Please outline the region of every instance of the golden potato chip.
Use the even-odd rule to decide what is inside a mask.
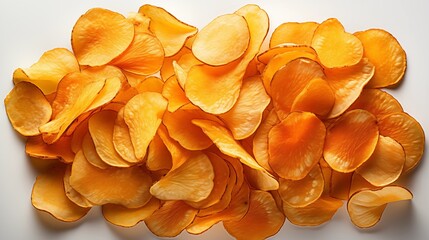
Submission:
[[[69,222],[77,221],[87,214],[90,208],[83,208],[70,201],[66,194],[63,181],[63,177],[65,172],[65,165],[60,165],[49,169],[46,173],[39,174],[33,186],[31,197],[32,204],[36,209],[47,212],[59,220]]]
[[[163,90],[164,82],[159,78],[154,76],[150,76],[146,78],[141,82],[134,87],[137,89],[138,93],[149,92],[153,92],[162,93],[162,88]]]
[[[99,66],[107,64],[126,50],[133,40],[134,36],[134,24],[126,20],[126,19],[123,15],[106,9],[98,8],[93,8],[88,11],[78,19],[72,30],[72,37],[71,39],[73,51],[80,65]]]
[[[351,185],[354,172],[346,173],[345,173],[334,171],[331,172],[330,181],[329,192],[329,196],[342,200],[348,200],[350,193]]]
[[[362,190],[376,190],[381,188],[382,187],[377,187],[368,182],[365,178],[362,177],[362,175],[355,173],[352,174],[350,189],[349,191],[348,198],[349,198],[355,193]]]
[[[266,93],[260,77],[256,76],[244,80],[237,101],[229,111],[220,115],[219,116],[228,128],[229,128],[235,139],[240,140],[248,137],[254,133],[261,123],[263,112],[270,102],[270,98]]]
[[[311,45],[316,51],[321,64],[328,68],[339,68],[347,66],[352,66],[360,62],[363,56],[364,49],[360,40],[355,36],[349,33],[347,33],[341,23],[336,18],[330,18],[321,23],[315,30],[311,44]]]
[[[365,87],[372,88],[376,88],[393,86],[402,80],[405,72],[407,63],[406,54],[397,39],[388,32],[381,29],[367,29],[369,30],[353,33],[362,42],[364,49],[364,57],[368,58],[371,63],[375,66],[376,70],[373,77]]]
[[[85,135],[87,134],[88,130],[88,119],[85,119],[84,121],[78,124],[72,134],[71,139],[70,147],[73,153],[75,154],[82,149],[82,143]]]
[[[194,66],[204,64],[196,58],[192,53],[187,53],[180,57],[178,61],[173,61],[173,68],[178,82],[182,89],[184,89],[188,74],[190,69]]]
[[[377,145],[374,152],[368,160],[358,168],[357,167],[356,172],[363,176],[370,183],[375,186],[385,186],[397,180],[401,174],[403,169],[406,157],[403,147],[399,143],[393,139],[389,137],[385,137],[380,135]]]
[[[317,226],[322,224],[328,221],[333,217],[336,212],[344,203],[340,200],[333,198],[322,196],[316,201],[311,204],[304,207],[298,208],[291,207],[287,204],[283,204],[283,210],[287,218],[292,224],[300,226]]]
[[[62,137],[56,142],[52,144],[48,144],[44,142],[41,136],[36,136],[28,138],[26,143],[25,150],[28,155],[32,157],[43,159],[57,159],[65,163],[69,163],[73,162],[74,154],[71,148],[71,137]]]
[[[146,164],[147,169],[151,171],[163,170],[167,170],[171,168],[172,166],[172,157],[169,151],[163,142],[163,141],[159,136],[159,134],[156,134],[150,143],[148,149]]]
[[[289,43],[299,44],[306,45],[310,46],[311,44],[314,33],[319,24],[315,22],[300,22],[302,23],[294,22],[288,22],[280,25],[273,31],[269,44],[271,48],[276,46],[280,44]]]
[[[188,103],[189,103],[189,99],[186,96],[183,89],[181,88],[179,84],[176,76],[172,76],[166,80],[163,87],[162,94],[168,101],[168,110],[169,112],[173,112],[180,108]]]
[[[164,9],[153,5],[145,4],[139,8],[139,12],[151,19],[149,29],[158,39],[161,43],[164,48],[165,56],[168,57],[175,55],[184,45],[186,40],[196,34],[198,30],[192,26],[182,22],[168,12]]]
[[[15,86],[4,99],[5,108],[10,122],[15,130],[24,136],[34,136],[40,134],[39,128],[50,120],[52,113],[52,107],[38,87],[28,82],[23,82],[15,85]]]
[[[243,166],[244,174],[246,177],[247,182],[254,188],[260,190],[266,191],[270,191],[277,190],[279,187],[279,183],[274,176],[267,172],[266,171],[256,170],[252,168],[245,166]]]
[[[250,39],[250,33],[246,21],[243,17],[236,14],[225,14],[216,18],[198,32],[192,46],[192,52],[196,58],[208,65],[218,66],[227,64],[241,57],[246,51],[248,47]]]
[[[150,216],[147,218],[145,220],[146,225],[150,231],[159,237],[174,237],[181,233],[188,225],[192,223],[198,211],[197,209],[193,208],[182,201],[166,201],[163,205]]]
[[[157,198],[152,197],[150,201],[142,207],[136,208],[127,208],[121,205],[110,204],[106,204],[102,206],[102,212],[105,219],[109,222],[115,225],[123,227],[132,227],[136,225],[140,222],[143,221],[150,216],[160,207],[160,202]]]
[[[96,150],[96,148],[91,136],[88,132],[84,137],[82,143],[81,149],[85,157],[90,164],[101,169],[105,169],[109,167],[111,165],[109,165],[101,159]]]
[[[182,47],[179,52],[174,55],[169,57],[165,57],[160,72],[161,77],[164,82],[176,73],[173,67],[173,62],[178,61],[182,56],[186,54],[191,53],[191,49],[187,47]]]
[[[379,130],[377,125],[377,121],[374,115],[364,110],[357,109],[345,113],[327,129],[327,133],[325,143],[323,154],[324,158],[333,170],[340,172],[351,172],[357,169],[361,165],[368,160],[373,153],[378,141],[379,134]]]
[[[121,78],[115,77],[114,78],[110,78],[106,79],[105,84],[91,104],[86,110],[86,111],[90,111],[102,106],[112,101],[119,92],[122,86],[120,79]]]
[[[347,207],[348,212],[351,220],[357,227],[364,228],[368,228],[373,226],[379,222],[384,211],[388,203],[412,199],[413,197],[410,191],[402,187],[398,186],[387,186],[383,188],[378,190],[362,190],[357,192],[351,196],[348,202]]]
[[[378,120],[378,123],[380,131],[380,135],[386,136],[391,138],[397,141],[404,148],[406,160],[405,161],[403,172],[408,172],[418,165],[423,155],[424,150],[425,146],[425,137],[424,132],[421,126],[414,118],[407,114],[402,112],[394,113],[387,116]]]
[[[275,235],[280,229],[285,221],[285,217],[282,212],[278,209],[273,197],[268,192],[256,190],[250,190],[249,209],[242,219],[235,221],[224,221],[224,227],[231,235],[238,239],[263,239]]]
[[[213,178],[214,180],[214,170],[209,158],[203,153],[196,153],[179,167],[169,172],[150,188],[150,193],[157,198],[163,200],[183,200],[197,202],[207,198],[210,194],[214,185]]]
[[[279,187],[278,191],[280,196],[284,203],[292,207],[304,207],[316,201],[322,195],[324,188],[324,180],[322,172],[320,167],[317,163],[312,169],[303,179],[299,180],[289,180],[281,178],[279,180]]]
[[[138,163],[140,160],[136,158],[134,148],[132,144],[131,138],[130,134],[129,129],[124,119],[124,107],[119,110],[116,118],[113,129],[113,135],[112,140],[114,148],[119,155],[126,161],[130,163]]]
[[[270,131],[268,137],[269,164],[274,171],[276,173],[282,178],[294,180],[298,180],[304,178],[318,162],[322,156],[324,143],[325,141],[326,129],[324,125],[313,113],[305,112],[293,112],[278,124],[273,127]]]
[[[91,202],[97,205],[101,205],[109,203],[122,205],[126,207],[135,208],[143,206],[150,200],[151,196],[149,189],[152,184],[152,180],[149,174],[144,171],[141,167],[137,166],[125,168],[120,168],[112,167],[104,169],[100,169],[89,163],[82,152],[78,152],[72,165],[72,170],[70,178],[70,186]]]
[[[124,119],[130,130],[131,141],[134,148],[136,158],[141,160],[146,154],[147,148],[150,142],[153,138],[161,122],[162,117],[167,106],[167,101],[160,93],[150,92],[144,92],[146,93],[141,93],[135,96],[125,105],[124,114]]]
[[[27,81],[32,83],[38,87],[45,95],[50,94],[55,92],[59,81],[68,73],[80,71],[79,65],[75,57],[72,52],[67,49],[63,48],[55,48],[44,53],[38,61],[29,68],[22,69],[18,68],[13,74],[13,80],[15,84],[16,84],[22,81]]]
[[[157,133],[168,150],[171,156],[171,167],[170,171],[171,171],[179,167],[191,157],[192,157],[193,153],[192,151],[188,150],[183,147],[176,141],[169,136],[167,128],[162,124],[161,124],[159,128]],[[163,165],[167,165],[170,163],[163,163]]]
[[[92,203],[87,199],[70,186],[70,181],[71,169],[71,165],[67,165],[64,175],[63,180],[64,188],[66,196],[73,202],[77,205],[84,208],[89,208],[94,206],[94,204]]]

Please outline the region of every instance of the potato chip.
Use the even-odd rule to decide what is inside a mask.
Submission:
[[[171,168],[172,166],[172,157],[169,151],[163,142],[163,141],[159,136],[159,134],[156,134],[152,140],[149,145],[147,154],[146,165],[147,169],[151,171],[166,170]]]
[[[86,120],[77,125],[71,137],[71,140],[70,147],[73,153],[75,154],[82,149],[82,143],[85,135],[87,134],[88,130],[88,119],[86,119]]]
[[[285,43],[270,48],[262,53],[258,54],[257,59],[259,62],[267,65],[272,59],[278,55],[287,54],[285,53],[296,54],[309,54],[308,58],[316,60],[317,54],[314,49],[310,46],[290,43]],[[305,56],[300,56],[303,57],[307,57]]]
[[[153,5],[146,4],[140,7],[139,12],[151,19],[149,27],[150,31],[155,34],[155,35],[161,43],[164,48],[165,56],[168,57],[175,55],[184,45],[186,40],[196,34],[198,30],[192,26],[182,22],[176,18],[164,9]]]
[[[355,175],[354,172],[346,173],[339,172],[335,171],[331,171],[330,181],[329,192],[329,196],[342,200],[348,200],[350,193],[353,175]]]
[[[168,79],[175,74],[175,72],[173,66],[173,62],[177,62],[182,56],[186,54],[191,53],[191,49],[187,47],[182,47],[180,51],[174,55],[169,57],[165,57],[164,60],[163,64],[161,68],[160,73],[161,77],[164,82]]]
[[[293,112],[286,118],[272,128],[269,133],[268,138],[269,162],[272,169],[282,178],[294,180],[298,180],[304,178],[318,162],[322,156],[325,139],[326,130],[324,125],[314,114],[307,112]]]
[[[69,222],[77,221],[86,215],[90,208],[82,208],[71,201],[66,195],[64,187],[63,178],[65,171],[65,165],[59,165],[56,167],[50,168],[46,173],[39,174],[33,186],[31,197],[32,204],[36,209],[47,212],[59,220]]]
[[[336,18],[330,18],[321,23],[315,30],[311,45],[316,51],[321,64],[328,68],[339,68],[347,66],[352,66],[360,62],[363,56],[364,49],[360,40],[355,36],[349,33],[347,33],[341,23]]]
[[[75,155],[72,151],[71,146],[71,137],[62,137],[56,142],[52,144],[46,144],[43,140],[41,136],[36,136],[28,138],[26,143],[25,150],[28,155],[32,157],[43,159],[57,159],[65,163],[69,163],[73,162],[74,156]]]
[[[143,206],[149,201],[152,196],[149,192],[149,189],[152,184],[152,180],[149,174],[144,171],[141,167],[137,166],[125,168],[119,168],[113,167],[104,169],[100,169],[90,164],[87,160],[82,152],[78,152],[72,165],[72,170],[70,178],[70,186],[91,202],[97,205],[101,205],[109,203],[122,205],[126,207],[135,208]]]
[[[351,172],[357,169],[361,165],[368,160],[373,153],[378,141],[379,133],[376,117],[367,111],[357,109],[345,113],[327,129],[326,139],[323,154],[324,158],[333,170],[340,172]]]
[[[149,18],[145,16],[141,13],[136,12],[132,12],[128,14],[127,19],[129,21],[134,25],[135,34],[144,33],[151,33],[149,29],[150,21],[151,21],[150,18]]]
[[[72,187],[70,184],[71,166],[72,165],[67,165],[64,175],[63,180],[64,188],[66,196],[68,197],[70,201],[71,201],[77,205],[84,208],[89,208],[94,206],[94,204],[92,203],[74,189]]]
[[[349,200],[347,205],[347,209],[351,220],[357,227],[364,228],[368,228],[373,226],[379,222],[384,211],[388,203],[412,199],[413,197],[410,191],[402,187],[398,186],[387,186],[383,188],[378,190],[365,190],[359,191],[352,195]]]
[[[163,90],[164,82],[159,78],[154,76],[150,76],[146,78],[141,82],[135,86],[135,87],[138,92],[138,93],[149,92],[153,92],[162,93],[162,88]]]
[[[80,65],[99,66],[107,64],[126,50],[133,40],[134,36],[134,26],[131,22],[127,21],[125,17],[118,13],[106,9],[98,8],[93,8],[80,17],[74,26],[72,31],[72,35],[71,39],[73,51]]]
[[[184,148],[176,141],[169,136],[168,131],[162,123],[159,128],[157,133],[166,147],[170,153],[171,157],[171,167],[170,171],[171,171],[179,167],[185,162],[192,156],[193,152]],[[165,163],[162,165],[166,165],[169,163]]]
[[[114,78],[110,78],[106,79],[105,84],[98,94],[98,95],[93,101],[90,106],[86,109],[86,111],[90,111],[102,106],[112,101],[119,92],[122,86],[120,79],[121,78],[115,77]]]
[[[39,128],[50,120],[52,113],[52,109],[50,103],[46,99],[41,90],[37,88],[37,86],[27,82],[23,82],[15,85],[15,86],[4,99],[5,108],[9,119],[14,129],[22,135],[25,136],[34,136],[40,134]]]
[[[363,178],[362,175],[355,173],[352,174],[350,189],[349,191],[348,198],[349,198],[355,193],[362,190],[376,190],[381,188],[382,187],[377,187],[373,185]]]
[[[254,188],[260,190],[266,191],[270,191],[277,190],[279,187],[279,183],[274,176],[267,172],[266,171],[256,170],[252,168],[245,166],[243,166],[244,173],[246,177],[247,182]]]
[[[137,163],[141,161],[135,157],[134,150],[128,126],[124,119],[124,107],[119,110],[113,128],[113,135],[112,140],[114,148],[119,155],[126,161],[130,163]]]
[[[381,29],[367,29],[369,30],[353,33],[362,42],[364,49],[364,57],[368,58],[371,63],[375,66],[376,70],[372,79],[368,83],[366,87],[371,88],[389,87],[397,84],[402,80],[405,72],[407,63],[406,54],[397,39],[388,32]]]
[[[110,165],[103,161],[97,152],[94,142],[90,134],[88,132],[84,137],[82,143],[81,149],[85,157],[90,164],[101,169],[105,169],[109,167]]]
[[[38,87],[45,95],[50,94],[55,92],[59,81],[68,73],[80,71],[79,65],[75,57],[72,52],[67,49],[63,48],[56,48],[46,52],[42,55],[38,61],[29,68],[21,69],[20,68],[16,69],[13,75],[13,80],[15,84],[16,84],[22,81],[27,81],[32,83]]]
[[[311,44],[314,33],[319,24],[315,22],[300,22],[302,23],[294,22],[288,22],[280,25],[276,28],[272,34],[269,45],[270,45],[270,48],[274,47],[280,44],[289,43],[299,44],[306,45],[310,46]]]
[[[214,66],[218,66],[227,64],[239,58],[244,54],[248,47],[250,39],[250,33],[246,21],[243,17],[236,14],[226,14],[218,17],[211,21],[210,23],[200,30],[195,39],[192,46],[192,52],[195,56],[198,59],[206,64]],[[219,34],[221,30],[222,34]]]
[[[168,100],[168,110],[169,112],[173,112],[180,108],[188,103],[189,103],[189,99],[186,96],[183,89],[181,88],[179,84],[176,76],[172,76],[166,80],[162,91],[162,95]]]

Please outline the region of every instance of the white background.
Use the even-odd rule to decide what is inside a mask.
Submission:
[[[429,2],[424,0],[412,1],[388,0],[332,1],[299,1],[295,0],[261,1],[222,0],[212,1],[134,1],[38,0],[0,0],[0,97],[2,101],[13,86],[11,78],[14,68],[27,67],[37,61],[44,51],[57,47],[70,48],[70,34],[75,21],[91,7],[103,7],[125,14],[136,12],[141,5],[149,3],[163,7],[182,20],[200,28],[219,15],[233,12],[247,3],[256,3],[266,10],[270,17],[271,23],[270,34],[281,22],[294,21],[315,21],[320,22],[331,17],[336,17],[342,22],[348,32],[353,32],[373,28],[382,28],[392,33],[399,41],[407,52],[408,68],[403,84],[398,88],[389,91],[400,101],[406,111],[419,121],[428,134],[429,130],[429,69],[428,65],[429,49]],[[76,224],[68,224],[57,222],[33,209],[30,200],[32,185],[36,176],[36,172],[24,152],[24,141],[12,129],[5,114],[4,105],[0,105],[0,240],[38,239],[51,240],[80,239],[101,239],[105,240],[118,239],[157,239],[142,224],[130,229],[124,229],[110,225],[104,221],[98,209],[93,209],[85,219]],[[352,225],[346,213],[345,208],[341,209],[329,223],[315,228],[296,227],[287,222],[273,239],[289,239],[293,240],[306,239],[354,239],[424,240],[429,236],[429,172],[428,157],[426,153],[420,165],[410,176],[403,180],[414,194],[414,198],[411,203],[399,204],[388,207],[381,222],[374,228],[367,230],[359,230]],[[184,232],[175,239],[230,239],[220,224],[202,235],[192,237]]]

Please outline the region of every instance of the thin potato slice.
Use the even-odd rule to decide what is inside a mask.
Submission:
[[[110,204],[106,204],[102,206],[102,212],[105,219],[109,222],[115,225],[123,227],[132,227],[136,225],[140,222],[143,221],[150,216],[160,207],[160,202],[157,198],[152,197],[150,201],[142,207],[136,208],[127,208],[121,205]]]
[[[181,233],[188,225],[192,223],[198,211],[197,209],[193,208],[182,201],[166,201],[159,209],[155,211],[152,215],[145,219],[145,223],[150,231],[159,237],[174,237]]]
[[[139,8],[139,12],[151,19],[149,29],[159,40],[164,48],[165,56],[168,57],[175,55],[184,45],[186,40],[196,34],[198,30],[194,27],[182,22],[176,18],[164,9],[153,5],[145,4]]]
[[[196,125],[202,129],[204,133],[208,136],[219,149],[223,153],[227,155],[235,158],[239,158],[242,163],[252,168],[259,170],[264,170],[249,153],[246,152],[243,148],[233,137],[229,130],[218,123],[210,120],[196,119],[191,122]]]
[[[105,169],[109,167],[109,165],[101,159],[97,152],[94,142],[90,134],[88,132],[83,138],[81,149],[85,157],[90,164],[101,169]]]
[[[356,168],[356,172],[363,176],[370,183],[375,186],[385,186],[397,180],[401,174],[403,169],[406,157],[403,147],[399,143],[393,139],[389,137],[385,137],[380,135],[379,140],[373,154],[371,155],[370,159],[357,169]]]
[[[52,110],[51,106],[39,88],[31,83],[26,82],[22,82],[15,85],[15,86],[9,93],[4,100],[5,108],[9,119],[14,129],[22,135],[25,136],[34,136],[40,134],[39,128],[50,120],[52,114]]]
[[[266,191],[273,191],[279,189],[279,183],[274,176],[265,171],[256,170],[252,168],[245,166],[243,166],[244,174],[248,183],[253,187],[256,189]]]
[[[403,172],[408,172],[417,166],[422,158],[425,146],[425,137],[424,132],[421,126],[414,118],[407,114],[402,112],[391,114],[383,118],[379,119],[379,123],[380,135],[387,136],[395,140],[402,145],[404,149],[406,158],[404,166]]]
[[[230,130],[236,140],[240,140],[248,137],[254,133],[261,123],[263,112],[270,102],[270,98],[266,93],[260,77],[256,76],[244,80],[240,92],[240,94],[234,106],[227,112],[219,116]]]
[[[105,84],[98,94],[98,95],[93,101],[86,111],[90,111],[107,104],[113,100],[118,94],[122,86],[120,78],[116,77],[112,78],[110,78],[106,79]]]
[[[126,50],[133,40],[134,36],[134,26],[131,22],[127,21],[125,17],[118,13],[106,9],[98,8],[93,8],[88,11],[77,20],[72,32],[72,47],[75,55],[80,65],[99,66],[107,64]]]
[[[349,200],[347,205],[347,209],[351,220],[357,227],[364,228],[368,228],[373,226],[379,222],[384,211],[388,203],[412,199],[413,197],[410,191],[402,187],[398,186],[387,186],[383,188],[378,190],[365,190],[359,191],[352,195]]]
[[[147,157],[146,162],[146,166],[148,170],[153,171],[164,170],[171,169],[172,165],[172,157],[169,151],[163,142],[163,141],[159,136],[159,134],[156,134],[150,143],[148,149]]]
[[[278,124],[279,120],[276,113],[274,109],[272,109],[261,123],[259,127],[255,133],[253,137],[253,154],[257,162],[265,169],[270,172],[273,172],[269,163],[268,139],[269,133],[272,127]]]
[[[214,66],[218,66],[227,64],[241,57],[246,51],[248,47],[250,39],[250,33],[246,21],[243,17],[236,14],[226,14],[218,17],[211,21],[210,23],[200,30],[195,39],[192,46],[192,51],[195,57],[206,64]]]
[[[126,161],[132,163],[137,163],[141,161],[135,157],[134,150],[128,126],[124,119],[124,107],[119,110],[116,118],[113,129],[113,133],[112,140],[114,148],[119,155]]]
[[[300,22],[302,23],[294,22],[288,22],[280,25],[276,28],[272,34],[269,45],[270,45],[270,48],[274,47],[280,44],[289,43],[299,44],[306,45],[310,46],[311,44],[314,33],[319,24],[315,22]]]
[[[185,87],[186,80],[190,69],[194,66],[204,64],[196,58],[192,53],[187,53],[180,57],[180,59],[176,62],[175,60],[173,63],[173,68],[178,81],[182,89],[186,88]]]
[[[330,196],[341,200],[348,200],[351,187],[352,180],[354,173],[354,172],[347,173],[343,173],[334,171],[333,170],[330,177],[329,194]]]
[[[135,208],[143,206],[150,200],[151,196],[149,189],[152,184],[152,180],[149,174],[145,172],[142,168],[137,166],[125,168],[117,168],[113,167],[105,169],[100,169],[90,164],[87,160],[82,152],[78,152],[72,165],[72,170],[70,178],[70,186],[91,202],[97,205],[101,205],[109,203],[122,205],[131,208]]]
[[[150,76],[146,78],[141,82],[135,86],[135,89],[139,92],[137,93],[149,92],[153,92],[162,93],[162,88],[163,90],[164,82],[159,78],[154,76]]]
[[[328,68],[339,68],[347,66],[352,66],[360,62],[363,56],[364,49],[360,40],[355,36],[349,33],[347,33],[341,23],[336,18],[330,18],[321,23],[315,30],[311,45],[316,51],[322,65]]]
[[[285,217],[282,212],[278,209],[273,197],[270,193],[264,191],[254,190],[250,190],[249,209],[245,216],[238,221],[225,221],[224,224],[225,229],[233,236],[238,239],[263,239],[275,235],[280,229],[285,221]]]
[[[367,111],[357,109],[345,113],[335,122],[328,128],[326,138],[323,155],[325,160],[333,170],[340,172],[351,172],[357,169],[361,165],[368,160],[373,153],[378,141],[379,133],[376,117]]]
[[[32,157],[43,159],[57,159],[65,163],[69,163],[73,162],[74,154],[71,148],[71,137],[62,137],[56,142],[52,144],[46,144],[43,140],[41,136],[36,136],[28,138],[26,143],[25,150],[28,155]]]
[[[44,53],[37,62],[28,68],[24,69],[17,68],[13,75],[13,80],[15,84],[16,84],[22,81],[27,81],[32,83],[35,85],[46,95],[50,94],[55,92],[59,81],[66,75],[69,73],[79,71],[80,69],[79,65],[75,57],[72,52],[67,49],[63,48],[55,48]]]
[[[66,194],[63,181],[63,177],[65,172],[65,165],[50,168],[47,172],[38,175],[35,184],[34,182],[31,198],[32,204],[36,209],[47,212],[59,220],[69,222],[77,221],[86,215],[90,208],[83,208],[70,201]]]
[[[214,180],[214,172],[213,167],[208,156],[202,153],[196,153],[179,167],[169,172],[150,188],[150,193],[157,198],[163,200],[183,200],[197,202],[207,198],[210,194],[214,185],[213,178]]]
[[[313,113],[305,112],[293,112],[286,118],[270,130],[268,137],[269,163],[272,169],[282,178],[294,180],[298,180],[304,178],[318,162],[322,156],[324,143],[325,141],[326,129],[324,125]]]
[[[146,154],[147,148],[150,142],[153,138],[161,122],[162,117],[167,106],[167,101],[160,93],[148,92],[141,93],[132,98],[125,106],[124,113],[124,119],[129,128],[132,144],[134,148],[136,158],[142,160]]]
[[[278,191],[280,196],[285,204],[287,204],[292,207],[304,207],[316,201],[322,195],[324,188],[324,180],[322,172],[320,167],[317,163],[313,168],[307,175],[307,176],[300,180],[287,180],[280,177],[279,183],[280,183]]]
[[[405,72],[407,63],[406,60],[406,54],[398,41],[387,31],[380,29],[367,29],[369,30],[353,33],[362,42],[364,49],[364,57],[368,58],[370,62],[374,64],[376,70],[373,77],[365,87],[372,88],[389,87],[395,85],[402,80]]]
[[[169,112],[173,112],[180,108],[181,107],[189,103],[189,99],[186,96],[183,89],[180,86],[176,76],[172,76],[166,80],[162,91],[162,95],[168,100],[168,110]]]
[[[77,205],[84,208],[89,208],[94,206],[94,204],[92,203],[87,199],[70,186],[70,181],[71,169],[71,165],[67,165],[64,175],[63,180],[64,188],[66,196],[73,202]]]
[[[342,200],[340,200],[333,198],[322,196],[318,200],[311,204],[301,208],[296,208],[292,207],[287,204],[283,204],[283,210],[287,218],[292,224],[300,226],[317,226],[322,224],[328,221],[333,217],[336,212],[343,204]]]

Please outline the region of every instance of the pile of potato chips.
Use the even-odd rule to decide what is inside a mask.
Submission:
[[[152,5],[143,5],[138,12],[125,17],[117,12],[99,8],[91,9],[79,18],[73,28],[71,41],[73,52],[63,48],[49,50],[31,67],[16,70],[13,75],[14,87],[5,100],[6,111],[14,129],[27,138],[26,153],[41,162],[49,162],[41,170],[34,185],[31,199],[34,207],[66,222],[80,220],[92,207],[101,206],[105,219],[116,226],[131,227],[142,221],[159,237],[173,237],[185,230],[192,234],[200,234],[220,221],[233,237],[240,239],[262,239],[276,234],[286,219],[299,226],[314,226],[328,222],[345,201],[351,221],[358,227],[371,227],[377,223],[388,203],[412,198],[412,193],[395,182],[399,177],[410,172],[418,165],[424,151],[424,133],[418,122],[404,112],[398,101],[380,88],[396,86],[402,80],[406,67],[406,54],[392,34],[380,29],[371,29],[352,34],[347,32],[337,19],[328,19],[324,22],[284,23],[275,29],[269,41],[269,49],[261,49],[270,27],[267,13],[255,5],[247,5],[234,12],[217,17],[200,30],[179,20],[163,9]]]

